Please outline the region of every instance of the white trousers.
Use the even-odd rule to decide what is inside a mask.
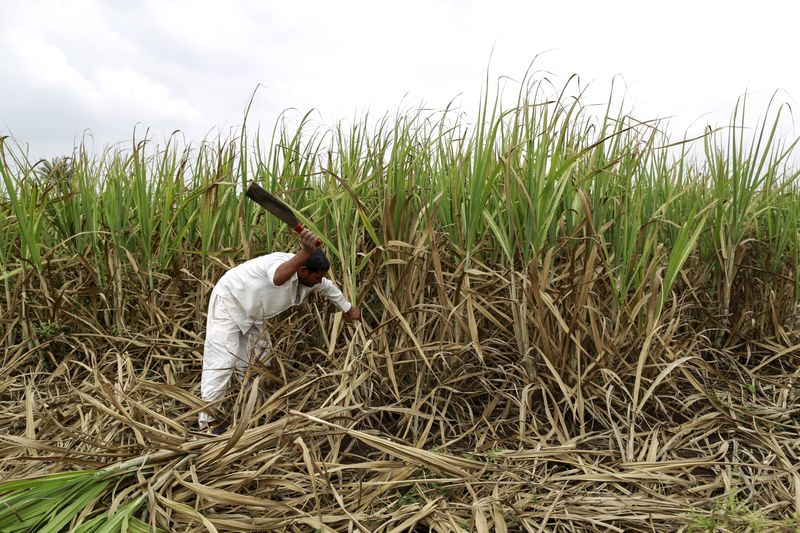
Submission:
[[[203,358],[203,365],[201,381],[201,399],[208,403],[216,401],[223,397],[228,389],[231,378],[234,374],[241,380],[251,361],[260,361],[266,363],[272,347],[269,332],[262,325],[254,325],[244,334],[231,317],[225,306],[224,300],[216,292],[212,290],[207,319]],[[215,417],[206,411],[201,411],[198,416],[198,422],[201,430],[205,430]]]

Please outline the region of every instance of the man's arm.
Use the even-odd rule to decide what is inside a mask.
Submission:
[[[360,309],[354,306],[353,305],[349,311],[345,313],[345,315],[347,319],[352,321],[361,320],[361,313]]]
[[[291,258],[280,265],[276,270],[273,279],[273,283],[277,286],[281,286],[292,278],[301,266],[302,266],[309,260],[317,246],[316,244],[318,239],[316,235],[307,229],[304,229],[300,235],[302,249]]]
[[[332,282],[328,278],[323,278],[317,291],[326,297],[331,302],[339,307],[344,313],[346,318],[350,320],[360,320],[361,316],[360,310],[345,299],[340,289]]]

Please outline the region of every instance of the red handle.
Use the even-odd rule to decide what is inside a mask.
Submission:
[[[299,223],[295,226],[294,231],[296,231],[299,235],[304,230],[304,226]],[[322,241],[319,239],[317,239],[316,244],[317,247],[320,247],[322,245]]]

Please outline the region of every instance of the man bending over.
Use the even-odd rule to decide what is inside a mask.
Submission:
[[[276,252],[247,261],[226,272],[216,284],[211,294],[208,312],[201,383],[201,399],[208,403],[215,402],[224,396],[234,371],[244,372],[252,358],[265,361],[271,347],[269,334],[264,326],[264,321],[304,301],[311,292],[321,293],[340,308],[349,320],[360,320],[361,311],[345,299],[342,293],[325,275],[330,267],[329,259],[317,245],[317,236],[306,228],[300,235],[302,249],[294,254]],[[200,429],[205,431],[214,426],[215,418],[207,411],[200,411],[198,419]],[[217,424],[211,431],[220,435],[226,428]]]

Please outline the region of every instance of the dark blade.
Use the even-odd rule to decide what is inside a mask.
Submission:
[[[264,189],[255,182],[251,182],[247,188],[246,195],[272,214],[287,224],[293,229],[296,229],[300,224],[293,212],[288,206],[272,194]]]

